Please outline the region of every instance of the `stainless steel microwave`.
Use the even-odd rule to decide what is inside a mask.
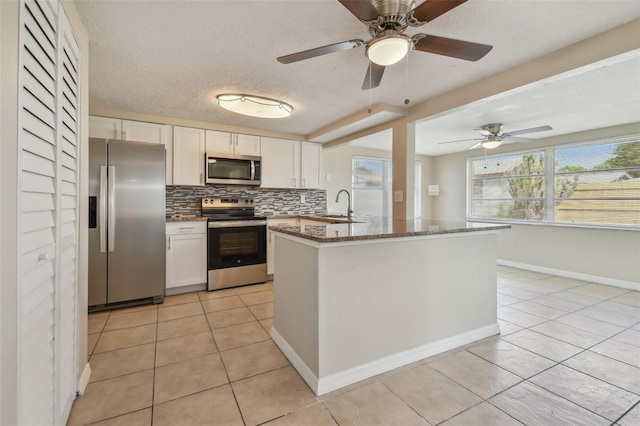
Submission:
[[[261,185],[261,157],[254,156],[236,155],[212,152],[207,152],[205,158],[206,184]]]

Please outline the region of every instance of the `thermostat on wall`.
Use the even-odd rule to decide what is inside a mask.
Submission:
[[[438,185],[428,185],[428,195],[431,196],[438,196],[440,191],[440,189]]]

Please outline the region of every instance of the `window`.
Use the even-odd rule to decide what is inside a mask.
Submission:
[[[356,214],[370,216],[392,216],[392,161],[388,159],[357,157],[352,158],[352,184],[353,208]],[[416,161],[415,209],[414,213],[415,217],[421,217],[421,200],[420,196],[421,192],[421,163]]]
[[[640,226],[640,137],[636,137],[549,148],[482,158],[470,159],[468,218],[513,221],[611,226]]]
[[[544,171],[545,159],[544,152],[535,151],[522,154],[511,155],[472,161],[472,182],[471,217],[497,219],[517,219],[531,221],[545,221],[545,180]]]
[[[625,141],[565,148],[555,150],[555,171],[554,212],[556,221],[564,223],[621,224],[630,225],[640,225],[640,141]]]
[[[352,158],[352,181],[353,209],[358,215],[379,216],[392,216],[391,192],[392,184],[392,161],[383,159],[361,158]]]

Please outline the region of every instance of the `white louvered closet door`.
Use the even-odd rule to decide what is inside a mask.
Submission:
[[[18,424],[33,425],[65,424],[75,393],[77,345],[76,302],[77,285],[78,137],[78,79],[79,51],[63,11],[56,0],[21,1],[20,18],[20,66],[18,182],[20,194],[18,209],[19,284],[18,289]]]

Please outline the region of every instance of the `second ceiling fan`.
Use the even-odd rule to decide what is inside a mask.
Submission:
[[[502,133],[502,123],[494,123],[490,124],[484,125],[477,129],[483,136],[479,138],[466,139],[442,142],[438,144],[460,143],[459,142],[477,141],[474,145],[470,146],[467,150],[471,150],[480,147],[487,149],[493,149],[499,147],[503,142],[520,143],[530,142],[533,140],[528,138],[516,137],[518,135],[543,131],[554,130],[551,126],[547,125]]]
[[[339,51],[365,46],[365,52],[370,62],[363,84],[362,90],[378,87],[381,81],[385,67],[396,63],[406,56],[410,50],[415,50],[442,55],[470,61],[476,61],[482,58],[491,50],[492,46],[420,33],[410,36],[403,34],[409,26],[416,27],[422,26],[467,1],[468,0],[428,0],[414,8],[415,0],[337,0],[367,27],[372,38],[366,42],[360,39],[354,39],[278,57],[279,62],[287,64]]]

